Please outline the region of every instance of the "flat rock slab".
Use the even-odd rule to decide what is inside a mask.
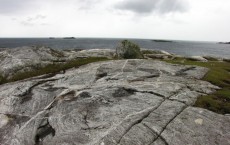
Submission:
[[[76,69],[72,69],[65,72],[65,74],[58,74],[54,77],[43,79],[36,78],[7,84],[0,86],[0,144],[9,145],[86,145],[113,145],[117,144],[124,145],[162,145],[195,144],[221,144],[225,145],[230,144],[230,117],[218,114],[199,108],[192,107],[198,96],[211,93],[219,88],[209,83],[199,79],[205,75],[208,70],[201,67],[174,65],[158,61],[146,60],[116,60],[89,64]]]

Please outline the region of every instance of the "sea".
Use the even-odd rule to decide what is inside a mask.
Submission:
[[[172,42],[157,42],[150,39],[126,39],[132,41],[137,44],[142,48],[145,48],[158,50],[162,50],[175,54],[185,56],[209,56],[225,58],[229,59],[230,57],[230,44],[219,44],[216,42],[191,41],[169,40]],[[57,38],[53,39],[47,38],[0,38],[0,48],[13,48],[25,46],[42,45],[50,47],[56,49],[94,49],[98,48],[107,49],[115,49],[117,45],[118,45],[120,41],[125,40],[122,38],[118,39],[108,38],[81,38],[69,39]]]

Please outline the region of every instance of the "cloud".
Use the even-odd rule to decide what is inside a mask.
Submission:
[[[31,26],[40,25],[45,26],[43,25],[48,25],[48,24],[44,22],[47,17],[47,16],[39,14],[37,15],[25,18],[21,20],[16,19],[12,19],[18,21],[19,23],[25,26]]]
[[[131,11],[138,14],[148,14],[154,12],[162,14],[178,12],[184,12],[188,10],[188,2],[185,0],[124,0],[115,5],[115,8],[121,10]]]
[[[49,8],[55,10],[56,6],[59,8],[62,6],[63,7],[67,7],[71,8],[74,7],[78,9],[85,10],[89,9],[94,8],[95,5],[100,3],[103,0],[0,0],[0,15],[18,15],[27,14],[31,12],[36,12],[41,11],[45,8]]]
[[[81,10],[88,10],[94,8],[95,8],[96,5],[101,3],[103,1],[101,0],[75,0],[76,3],[77,1],[78,9]]]
[[[47,17],[44,15],[39,14],[33,17],[29,17],[28,16],[27,21],[35,21],[41,19],[39,20],[44,19]]]
[[[35,7],[39,7],[38,2],[38,0],[0,0],[0,14],[14,14],[26,12],[26,11],[35,9]]]

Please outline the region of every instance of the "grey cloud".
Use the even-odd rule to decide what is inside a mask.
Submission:
[[[44,22],[47,16],[39,14],[37,15],[25,18],[21,20],[13,19],[15,20],[19,22],[21,22],[19,23],[25,26],[30,26],[41,25],[45,26],[43,25],[48,25],[48,24]]]
[[[0,14],[13,14],[22,13],[28,10],[32,10],[39,5],[36,4],[38,4],[38,0],[0,0]]]
[[[34,26],[36,24],[26,21],[21,21],[20,23],[25,26]]]
[[[45,19],[47,17],[44,15],[39,15],[41,14],[35,16],[33,17],[29,17],[28,16],[27,21],[35,21],[41,19]]]
[[[64,6],[65,5],[71,4],[81,9],[87,9],[91,8],[96,4],[97,4],[102,0],[0,0],[0,15],[15,15],[26,14],[29,12],[33,12],[38,10],[44,6],[45,5],[54,5],[59,4]]]
[[[123,0],[122,2],[118,3],[115,7],[116,9],[125,10],[131,11],[140,14],[146,14],[154,12],[165,14],[165,13],[178,12],[183,12],[187,11],[188,7],[188,4],[186,0]]]
[[[87,10],[93,7],[97,4],[98,4],[103,0],[78,0],[79,5],[80,5],[78,9],[81,10]]]

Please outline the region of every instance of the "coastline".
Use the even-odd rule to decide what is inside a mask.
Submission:
[[[168,52],[171,53],[184,56],[190,56],[205,55],[209,56],[218,57],[230,58],[230,54],[229,47],[230,46],[226,45],[217,44],[217,42],[206,42],[200,41],[202,42],[194,41],[188,41],[170,40],[174,42],[173,43],[169,42],[155,42],[151,40],[153,39],[129,39],[129,40],[134,42],[143,48],[163,50]],[[15,39],[11,38],[13,39],[0,39],[0,47],[11,48],[27,46],[38,45],[40,44],[44,46],[50,47],[54,49],[60,50],[71,49],[93,49],[97,48],[108,49],[115,49],[116,45],[123,39],[118,39],[88,38],[67,39],[57,38],[59,39],[39,38],[33,38],[27,39],[19,38]]]

